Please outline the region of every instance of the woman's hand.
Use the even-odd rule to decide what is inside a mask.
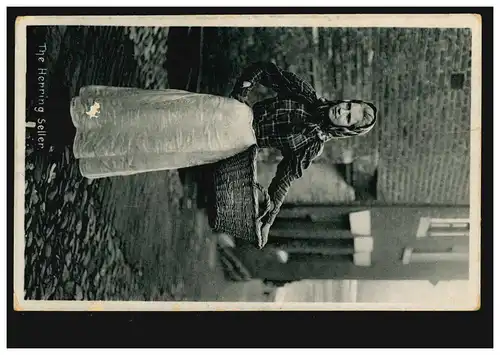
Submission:
[[[248,103],[245,96],[243,95],[239,92],[234,92],[230,94],[230,97],[238,101],[247,105],[248,105]]]
[[[264,224],[260,223],[259,226],[261,232],[262,240],[265,242],[267,242],[269,233],[271,226],[271,224],[267,223]]]
[[[235,87],[232,92],[231,91],[230,97],[248,105],[246,94],[252,85],[251,82],[247,81],[243,81],[243,82],[240,87]]]
[[[263,238],[267,239],[268,237],[271,226],[272,225],[267,223],[262,226],[261,232],[263,236]]]

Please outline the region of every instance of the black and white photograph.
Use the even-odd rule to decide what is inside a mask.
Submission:
[[[473,310],[479,308],[481,119],[480,19],[472,15],[426,15],[365,15],[235,16],[26,17],[16,23],[15,211],[14,300],[16,310],[151,310],[272,309],[446,309]]]

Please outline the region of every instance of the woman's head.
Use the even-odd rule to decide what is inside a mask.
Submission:
[[[331,138],[338,138],[362,135],[368,133],[373,127],[376,121],[377,108],[371,103],[359,100],[343,100],[333,102],[329,101],[323,102],[321,111],[326,122],[323,128]]]

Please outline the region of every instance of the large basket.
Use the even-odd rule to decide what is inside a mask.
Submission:
[[[256,161],[258,147],[254,145],[245,151],[227,159],[216,163],[211,166],[212,180],[214,190],[208,213],[210,225],[215,232],[227,233],[238,240],[245,241],[260,249],[268,242],[262,238],[259,226],[260,219],[270,210],[270,200],[266,190],[257,182]],[[263,193],[265,202],[263,210],[259,212],[259,192]]]

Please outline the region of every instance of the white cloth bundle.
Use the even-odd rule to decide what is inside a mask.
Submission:
[[[250,107],[234,99],[212,95],[200,94],[179,90],[150,90],[102,86],[88,86],[81,89],[79,95],[71,101],[71,115],[76,132],[73,150],[83,176],[93,178],[135,174],[144,172],[182,168],[211,163],[227,158],[243,151],[257,143],[252,126],[253,115]]]

